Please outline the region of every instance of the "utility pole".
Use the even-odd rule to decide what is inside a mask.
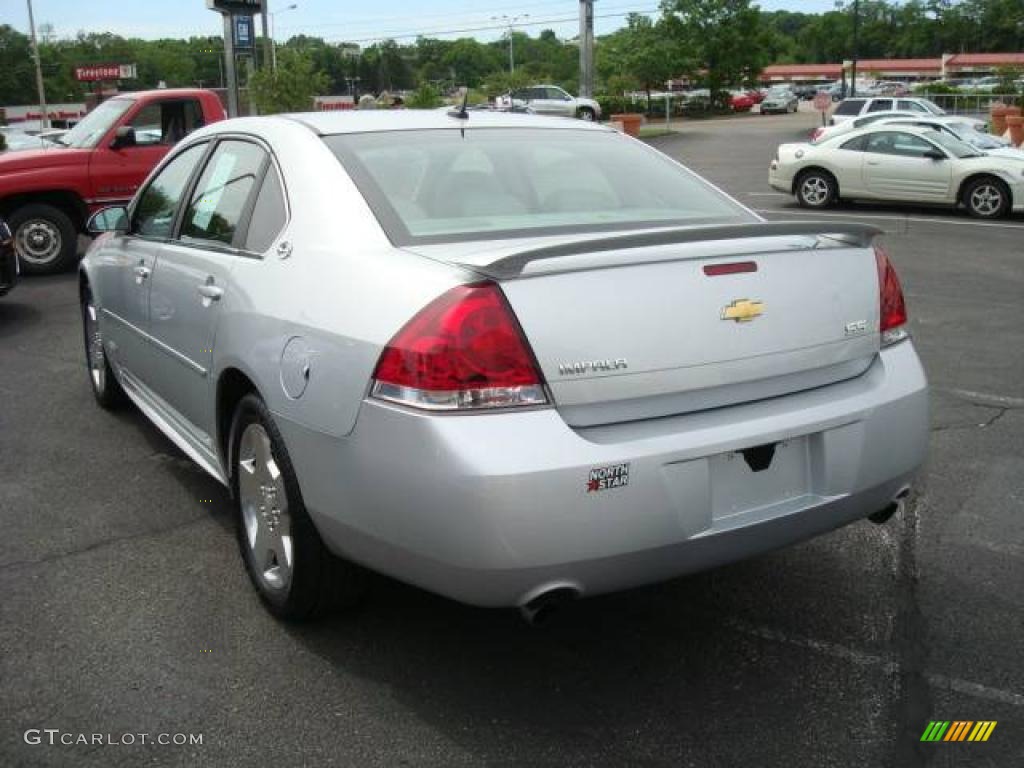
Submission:
[[[584,98],[592,98],[594,89],[593,55],[594,37],[594,15],[593,0],[580,0],[580,31],[579,35],[580,57],[580,96]]]
[[[224,54],[226,70],[228,111],[228,116],[232,118],[239,116],[239,100],[234,43],[233,16],[229,13],[223,13],[224,42]]]
[[[50,126],[46,101],[44,84],[35,26],[34,19],[32,0],[27,0],[29,18],[31,42],[35,66],[35,70],[39,103],[40,103],[40,124],[41,130],[47,130]]]
[[[507,25],[509,40],[509,58],[510,74],[514,73],[514,39],[513,34],[516,23],[524,19],[529,18],[529,14],[523,14],[512,16],[504,15],[491,17],[491,21],[501,21]]]
[[[270,66],[272,55],[272,50],[273,42],[268,33],[268,10],[269,0],[261,0],[261,5],[260,9],[262,32],[264,45],[263,68]]]
[[[853,9],[854,16],[853,23],[853,46],[851,68],[851,96],[856,96],[857,72],[857,66],[859,43],[859,27],[860,23],[859,10],[859,0],[854,0]]]

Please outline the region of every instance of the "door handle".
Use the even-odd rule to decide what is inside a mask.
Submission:
[[[222,297],[224,292],[223,289],[211,283],[198,285],[198,293],[205,299],[212,301],[219,301]]]
[[[873,166],[877,166],[881,164],[881,162],[879,161],[869,160],[868,159],[867,164]]]

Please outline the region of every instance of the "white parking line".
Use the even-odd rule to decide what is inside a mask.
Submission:
[[[745,193],[746,196],[753,197],[790,197],[792,196],[784,193],[774,192],[754,192],[750,193]]]
[[[798,647],[860,666],[878,667],[885,675],[895,675],[900,669],[900,665],[892,654],[875,654],[858,650],[841,644],[792,634],[768,627],[755,625],[735,618],[725,619],[725,624],[738,632],[769,641]],[[1010,690],[995,688],[967,680],[927,672],[923,675],[930,685],[936,688],[950,690],[977,698],[1018,707],[1024,706],[1024,695]]]
[[[899,222],[911,222],[933,224],[951,225],[961,227],[967,226],[985,228],[995,228],[1017,230],[1024,230],[1024,225],[969,221],[961,219],[953,220],[934,218],[869,214],[845,213],[829,213],[767,209],[753,209],[760,214],[773,214],[830,218],[874,220],[883,220]]]
[[[1024,408],[1024,398],[1020,398],[987,393],[960,389],[945,390],[952,394],[970,400],[991,404],[999,407],[1014,408]]]

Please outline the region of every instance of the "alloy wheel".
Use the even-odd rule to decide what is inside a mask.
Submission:
[[[828,184],[825,179],[820,176],[810,176],[801,183],[801,196],[806,204],[816,207],[824,205],[828,200],[830,196],[830,189]]]
[[[97,319],[97,310],[91,298],[87,302],[84,309],[84,315],[86,342],[86,352],[89,371],[96,391],[102,393],[106,386],[106,363],[104,349]]]
[[[1003,203],[1003,197],[1002,192],[995,184],[985,183],[976,187],[971,191],[970,198],[970,205],[973,211],[982,216],[990,217],[995,215],[1001,210]]]
[[[238,487],[245,541],[248,545],[253,568],[265,590],[274,593],[286,592],[291,584],[293,569],[293,552],[292,527],[283,475],[273,455],[269,435],[260,423],[251,423],[244,429],[239,446],[238,469]]]

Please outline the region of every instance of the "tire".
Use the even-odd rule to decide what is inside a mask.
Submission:
[[[127,402],[127,398],[109,363],[102,340],[98,318],[98,309],[94,303],[89,286],[84,286],[81,297],[81,305],[86,362],[92,392],[98,404],[106,410],[116,409]]]
[[[986,176],[971,180],[964,188],[961,200],[971,216],[983,219],[995,219],[1007,215],[1011,205],[1011,193],[1003,182],[993,177]]]
[[[77,255],[78,231],[69,216],[61,210],[48,204],[32,203],[17,209],[10,215],[8,222],[12,231],[22,270],[27,274],[41,275],[58,273],[66,270],[74,261]]]
[[[596,117],[594,110],[588,107],[580,107],[577,113],[578,118],[584,121],[591,122],[595,121]]]
[[[256,394],[248,394],[241,400],[235,412],[231,434],[232,488],[237,507],[237,537],[242,558],[251,581],[266,608],[280,619],[298,621],[319,617],[356,604],[365,592],[367,580],[364,569],[336,557],[328,551],[305,508],[298,481],[282,438],[265,403]]]
[[[798,204],[805,208],[820,209],[828,207],[834,203],[838,196],[838,189],[835,179],[827,172],[815,170],[810,170],[799,176],[795,185],[795,194]]]

